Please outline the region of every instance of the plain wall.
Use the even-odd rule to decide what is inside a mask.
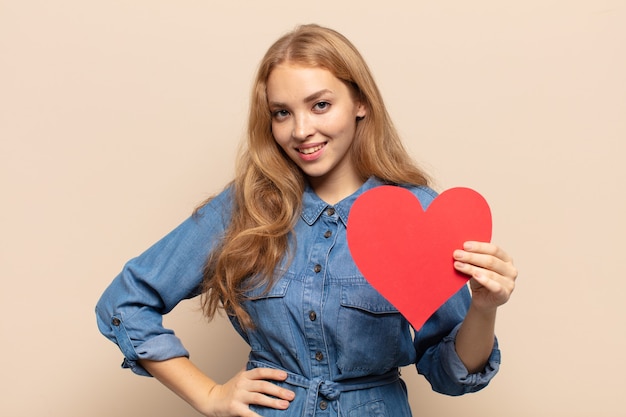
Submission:
[[[403,369],[415,415],[426,417],[458,415],[489,417],[626,416],[623,404],[626,340],[624,325],[626,207],[624,158],[626,134],[626,1],[612,0],[533,0],[512,2],[492,0],[369,1],[162,1],[0,0],[0,329],[1,341],[0,415],[9,417],[52,416],[197,416],[191,408],[153,380],[120,369],[121,353],[97,332],[93,308],[99,296],[127,259],[134,257],[183,220],[204,198],[221,189],[232,176],[234,156],[244,128],[250,86],[256,65],[270,43],[297,24],[315,22],[338,29],[355,43],[370,64],[392,115],[411,152],[437,179],[437,190],[466,185],[484,194],[494,213],[494,240],[512,254],[521,273],[512,300],[499,311],[497,330],[503,352],[502,372],[481,393],[455,398],[434,394],[413,368]],[[244,365],[247,349],[223,318],[208,325],[199,313],[197,301],[188,301],[165,319],[191,350],[192,358],[213,377],[223,382]]]

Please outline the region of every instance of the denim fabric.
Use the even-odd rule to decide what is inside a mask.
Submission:
[[[382,416],[410,416],[405,385],[398,375],[398,368],[414,363],[436,391],[450,395],[458,395],[479,390],[486,386],[499,369],[500,355],[496,342],[488,364],[481,373],[469,374],[454,351],[455,335],[471,301],[468,289],[464,287],[440,308],[419,331],[413,332],[407,320],[363,278],[350,255],[346,239],[346,225],[351,205],[361,193],[382,183],[371,177],[357,192],[333,206],[329,206],[310,189],[305,190],[302,213],[291,238],[292,255],[278,267],[276,283],[268,290],[262,287],[250,291],[244,306],[255,322],[257,328],[244,333],[234,320],[233,325],[251,347],[248,368],[263,366],[284,369],[290,376],[283,384],[296,392],[296,398],[288,410],[283,411],[250,407],[263,416],[315,415]],[[198,295],[206,256],[218,242],[229,219],[231,197],[227,189],[201,209],[199,215],[190,218],[140,256],[128,262],[102,296],[96,308],[99,330],[118,345],[125,357],[123,365],[142,375],[148,375],[136,359],[162,360],[189,354],[173,332],[162,327],[162,317],[180,301]],[[408,187],[426,208],[436,196],[435,192],[425,187]]]

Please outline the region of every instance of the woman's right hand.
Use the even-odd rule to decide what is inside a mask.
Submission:
[[[276,385],[270,381],[284,381],[287,377],[287,373],[281,370],[266,368],[256,368],[246,371],[241,371],[225,384],[216,384],[210,389],[206,403],[208,407],[204,415],[212,417],[229,417],[233,416],[250,417],[261,417],[250,409],[248,405],[256,405],[283,410],[288,408],[295,396],[294,392]]]
[[[206,375],[186,357],[176,357],[162,361],[140,360],[140,365],[167,387],[186,401],[200,413],[208,417],[261,417],[249,408],[250,404],[283,410],[288,408],[291,400],[295,399],[295,393],[279,386],[271,381],[284,381],[287,377],[287,373],[281,370],[266,368],[257,368],[237,373],[233,378],[223,385],[217,383]]]

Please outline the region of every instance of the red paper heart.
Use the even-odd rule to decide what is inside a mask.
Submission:
[[[469,188],[453,188],[445,191],[435,198],[425,212],[418,199],[408,190],[397,186],[380,186],[363,193],[352,206],[347,227],[348,244],[355,263],[368,282],[404,315],[416,330],[421,328],[427,319],[468,281],[469,277],[456,271],[453,266],[453,250],[462,248],[464,241],[472,240],[489,242],[491,238],[492,221],[489,206],[481,195]]]

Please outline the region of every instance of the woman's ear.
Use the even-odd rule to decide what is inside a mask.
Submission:
[[[357,121],[361,120],[366,116],[367,112],[366,106],[363,104],[359,102],[357,106],[357,110],[356,117]]]

